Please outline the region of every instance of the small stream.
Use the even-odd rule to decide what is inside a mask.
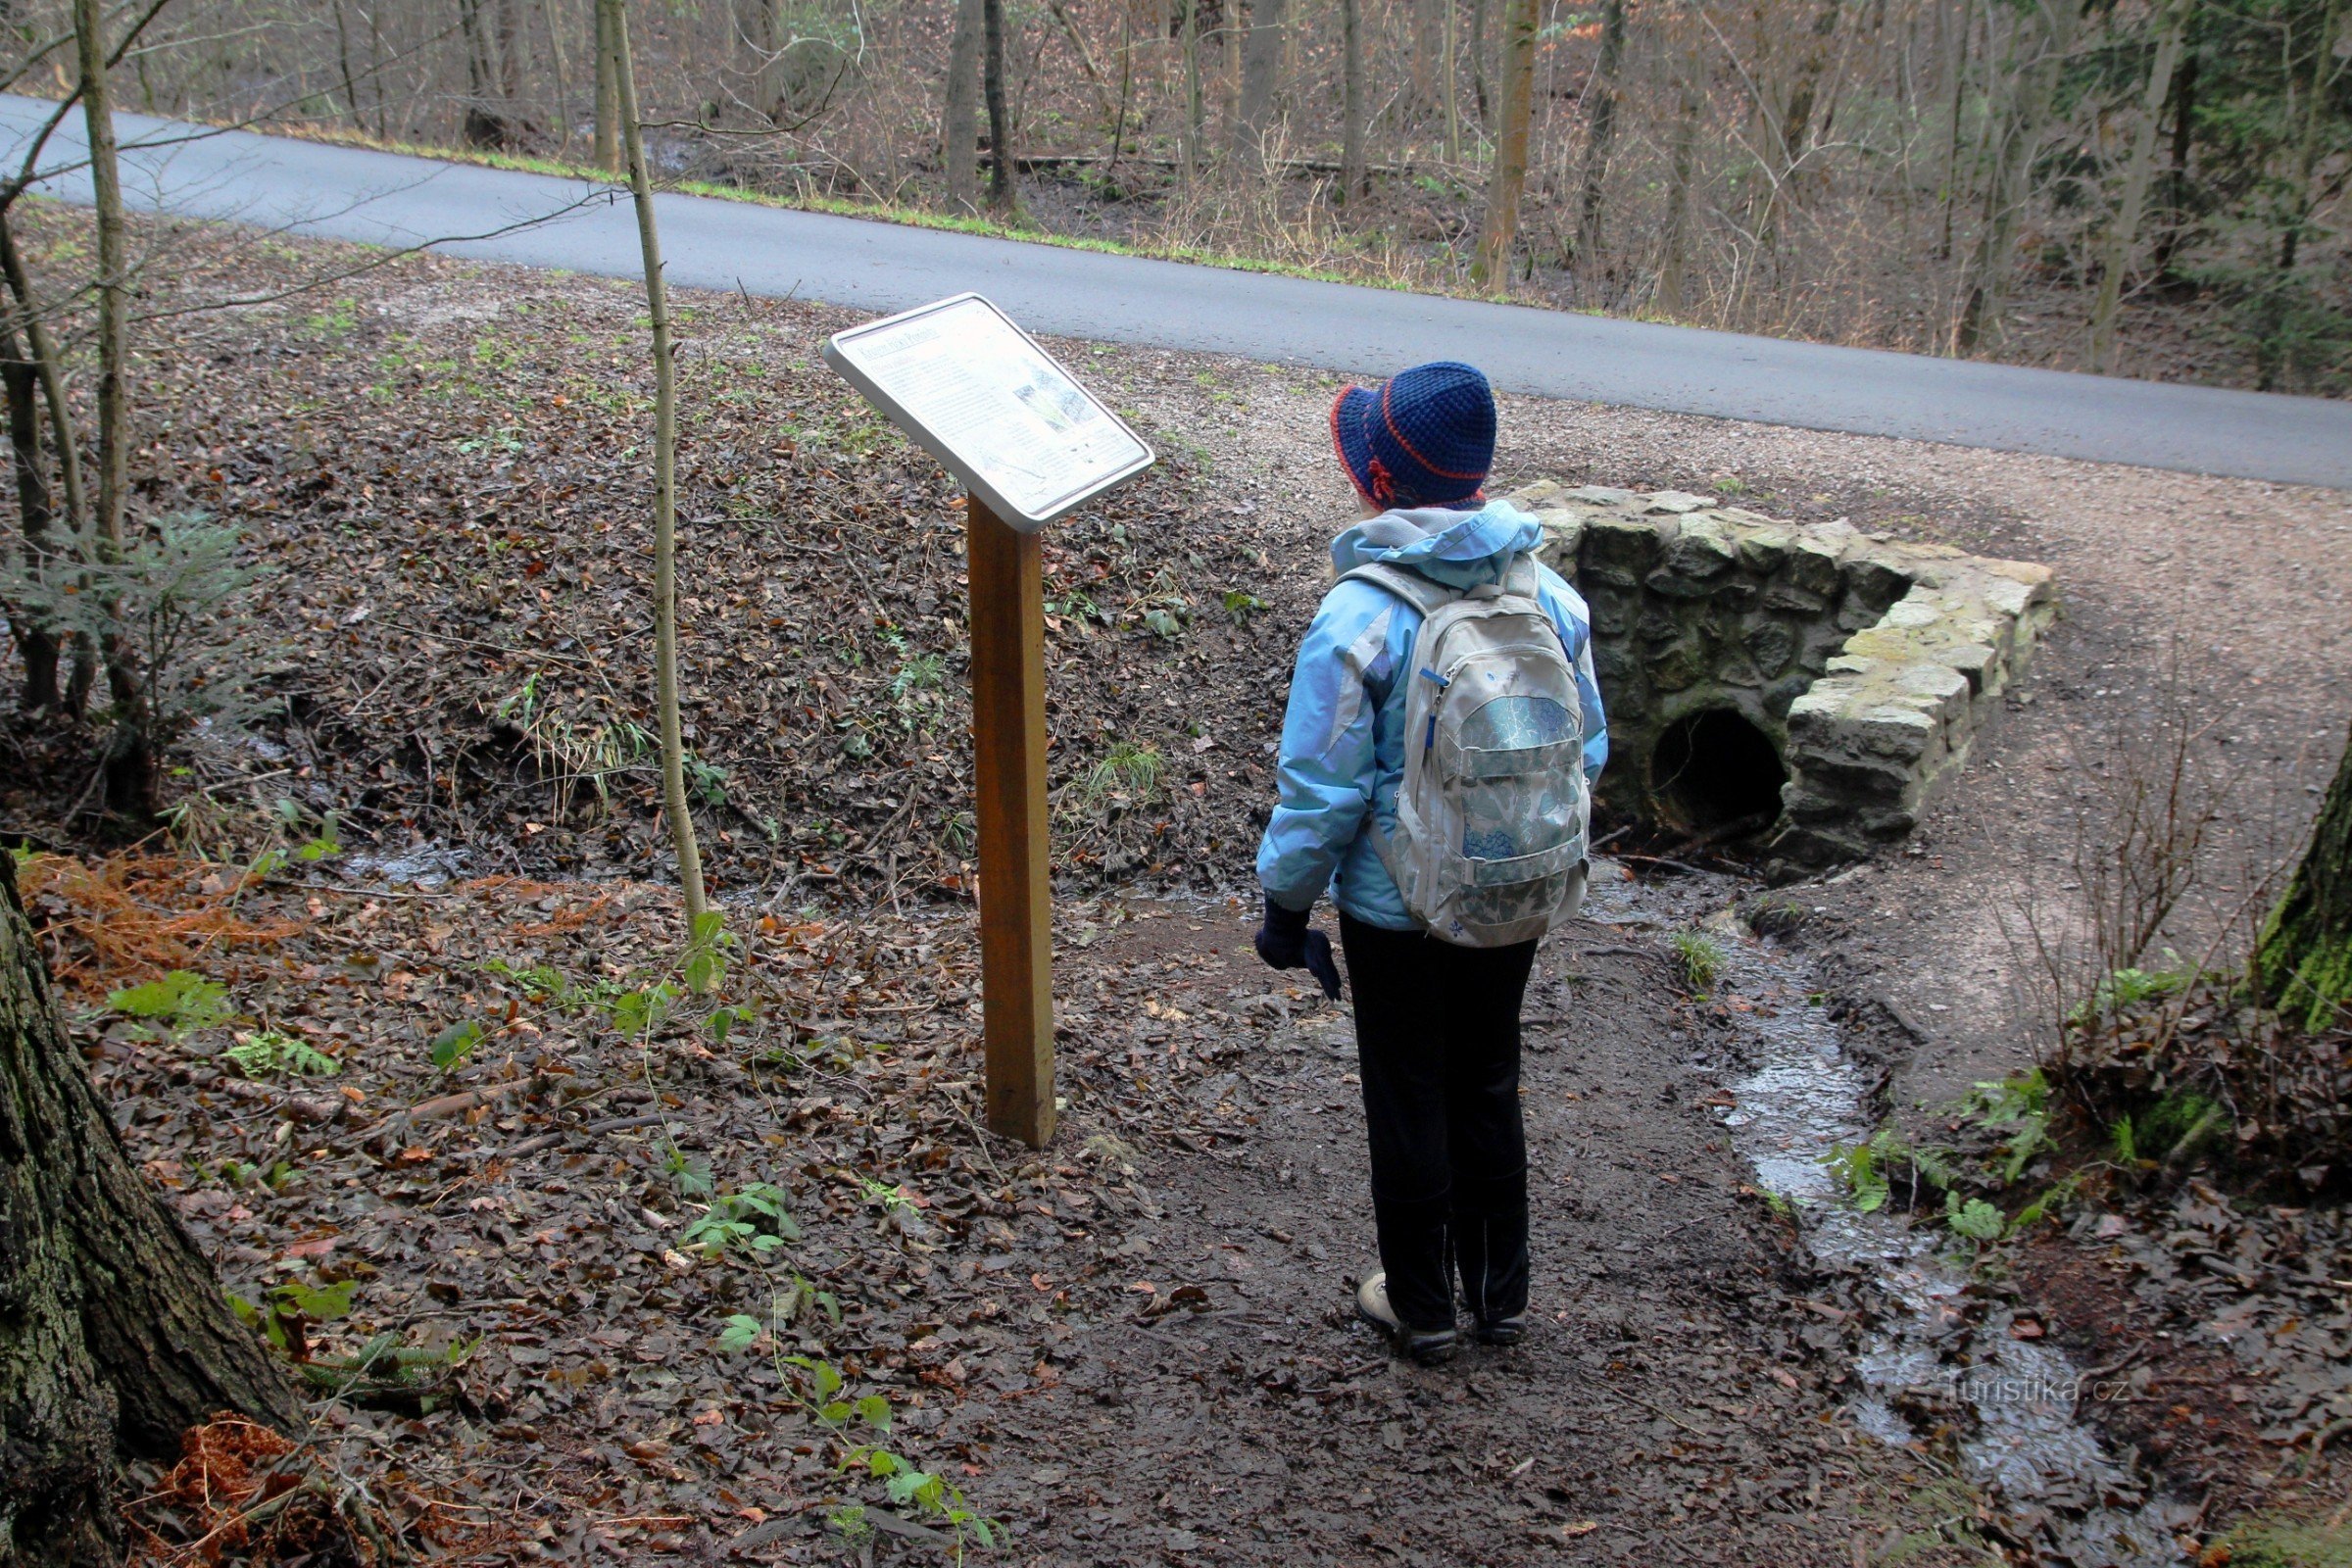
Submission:
[[[1894,1210],[1861,1213],[1846,1203],[1826,1159],[1837,1150],[1872,1136],[1869,1076],[1843,1050],[1841,1033],[1823,1003],[1814,960],[1752,933],[1729,906],[1740,885],[1723,877],[1667,890],[1596,873],[1587,915],[1629,929],[1665,930],[1689,924],[1692,897],[1709,900],[1715,911],[1701,922],[1728,959],[1719,993],[1749,1004],[1732,1015],[1755,1065],[1724,1085],[1737,1102],[1716,1112],[1762,1186],[1797,1208],[1811,1250],[1823,1263],[1865,1271],[1880,1294],[1878,1320],[1854,1364],[1857,1385],[1848,1412],[1858,1428],[1892,1445],[1908,1445],[1932,1427],[1949,1423],[1965,1432],[1957,1453],[1965,1478],[1994,1494],[2013,1520],[2038,1535],[2048,1561],[2085,1568],[2165,1568],[2180,1561],[2173,1535],[2186,1509],[2152,1499],[2075,1412],[2084,1379],[2065,1353],[2044,1341],[2015,1337],[2007,1308],[1966,1312],[1967,1263],[1938,1250],[1947,1238],[1931,1212],[1916,1220]]]

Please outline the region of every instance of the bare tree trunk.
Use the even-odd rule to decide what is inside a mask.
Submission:
[[[1820,85],[1841,14],[1843,0],[1821,0],[1780,129],[1785,178],[1792,175],[1804,155]]]
[[[2321,12],[2302,112],[2302,122],[2293,147],[2294,170],[2287,183],[2288,203],[2280,230],[2266,323],[2256,345],[2259,390],[2274,391],[2286,365],[2285,316],[2302,241],[2322,199],[2319,178],[2324,136],[2335,76],[2345,68],[2336,61],[2334,43],[2339,11],[2337,0],[2330,0]]]
[[[983,86],[989,123],[991,154],[990,206],[1004,220],[1018,217],[1017,163],[1011,122],[1006,103],[1004,74],[1006,43],[1003,0],[982,0],[984,52]]]
[[[1469,35],[1469,46],[1474,103],[1482,135],[1492,132],[1493,126],[1493,108],[1487,59],[1487,40],[1490,0],[1471,0]]]
[[[2165,100],[2172,86],[2182,37],[2193,8],[2193,0],[2171,0],[2162,18],[2160,34],[2142,97],[2140,122],[2136,124],[2121,201],[2103,246],[2100,281],[2089,324],[2086,368],[2097,373],[2108,373],[2114,367],[2117,329],[2125,276],[2135,248],[2153,170],[2155,148]]]
[[[99,561],[112,565],[122,559],[127,481],[128,413],[126,373],[129,267],[108,78],[108,54],[104,29],[104,0],[74,0],[74,15],[96,229],[97,479],[89,544]],[[148,696],[119,632],[109,632],[103,654],[115,722],[106,764],[109,805],[139,816],[153,814],[157,780],[148,716]]]
[[[788,0],[755,0],[760,26],[761,57],[757,74],[758,111],[773,124],[782,125],[790,119],[793,94],[793,52],[795,40],[788,13]]]
[[[1577,260],[1580,265],[1598,259],[1604,192],[1613,142],[1627,25],[1626,0],[1603,0],[1600,47],[1593,76],[1587,90],[1590,128],[1583,172],[1577,238]]]
[[[1507,0],[1504,20],[1501,121],[1495,159],[1490,176],[1487,203],[1472,278],[1486,288],[1498,290],[1507,284],[1510,259],[1517,232],[1520,203],[1526,179],[1532,110],[1539,0]]]
[[[2174,118],[2165,200],[2166,220],[2156,245],[2152,266],[2158,279],[2172,280],[2177,255],[2188,229],[2189,172],[2193,146],[2194,118],[2199,76],[2199,56],[2192,37],[2184,40],[2183,57],[2178,69],[2172,96]]]
[[[0,274],[5,277],[16,318],[21,324],[42,393],[58,460],[59,486],[65,503],[64,529],[77,558],[85,545],[88,514],[77,436],[64,393],[59,353],[34,299],[30,278],[15,239],[10,211],[0,206]],[[76,637],[74,665],[62,697],[62,712],[76,717],[85,710],[99,655]]]
[[[985,0],[957,0],[955,26],[951,41],[942,123],[943,155],[949,204],[958,211],[977,211],[977,122]]]
[[[1133,83],[1135,10],[1138,0],[1121,0],[1121,36],[1119,52],[1119,81],[1112,132],[1109,167],[1115,171],[1124,150],[1124,135],[1130,114]]]
[[[0,1511],[0,1560],[36,1564],[119,1561],[118,1462],[123,1451],[168,1458],[185,1430],[230,1409],[291,1434],[303,1428],[299,1398],[283,1369],[232,1314],[215,1273],[171,1210],[159,1201],[134,1169],[61,1018],[7,858],[0,856],[0,1446],[9,1456],[8,1507]]]
[[[1999,150],[1986,221],[1971,261],[1972,285],[1955,337],[1962,354],[1997,347],[2006,324],[2004,315],[2017,227],[2032,192],[2033,171],[2048,129],[2057,76],[2076,40],[2081,17],[2081,0],[2037,0],[2044,24],[2031,46],[2038,51],[2019,70],[2004,144]]]
[[[1203,160],[1204,99],[1200,48],[1200,0],[1181,0],[1181,41],[1186,96],[1185,117],[1180,137],[1180,154],[1186,181],[1190,181]]]
[[[1409,32],[1408,73],[1411,105],[1416,113],[1426,112],[1435,105],[1437,98],[1434,71],[1440,54],[1439,22],[1438,8],[1443,0],[1407,0]]]
[[[622,172],[619,129],[620,115],[613,21],[617,13],[611,0],[589,0],[593,7],[595,69],[595,122],[592,157],[595,167],[611,174]]]
[[[1693,38],[1682,63],[1677,121],[1672,140],[1666,220],[1665,251],[1657,292],[1656,309],[1669,318],[1678,317],[1685,308],[1690,194],[1697,127],[1704,109],[1701,74],[1703,62],[1700,43]]]
[[[1971,46],[1975,28],[1975,0],[1961,0],[1958,57],[1953,69],[1950,101],[1949,135],[1943,192],[1941,236],[1937,256],[1938,261],[1948,261],[1952,254],[1954,215],[1959,183],[1959,159],[1962,129],[1962,116]]]
[[[1113,114],[1111,93],[1102,72],[1096,63],[1084,36],[1062,0],[1047,0],[1049,12],[1064,34],[1096,98],[1098,110],[1106,125]]]
[[[2278,908],[2270,916],[2259,941],[2254,961],[2255,974],[2272,1003],[2315,1034],[2335,1022],[2352,1004],[2352,745],[2348,745],[2332,785],[2323,803],[2312,840]]]
[[[1458,5],[1455,0],[1443,0],[1444,8],[1441,71],[1444,125],[1443,144],[1444,157],[1449,165],[1459,164],[1461,151],[1458,101],[1458,60],[1457,56]]]
[[[19,504],[26,573],[37,581],[47,581],[55,568],[51,539],[53,515],[47,466],[41,449],[37,368],[26,357],[12,323],[0,329],[0,389],[4,394]],[[9,616],[25,672],[20,705],[25,712],[57,708],[62,695],[59,679],[62,644],[58,635],[21,606]]]
[[[1340,0],[1343,40],[1342,167],[1342,202],[1353,203],[1368,195],[1363,30],[1361,9],[1363,0]]]
[[[470,146],[493,148],[504,147],[509,139],[505,118],[490,108],[497,99],[499,69],[496,62],[495,42],[489,22],[481,15],[482,0],[458,0],[460,29],[466,57],[468,92],[462,127],[463,139]]]
[[[1286,0],[1251,0],[1249,26],[1244,42],[1242,89],[1231,153],[1238,167],[1252,170],[1265,168],[1265,136],[1272,119],[1286,24]]]
[[[361,120],[358,96],[351,61],[350,43],[343,0],[334,0],[332,10],[339,74],[344,93],[346,111],[356,130],[364,127]]]
[[[563,36],[563,14],[559,9],[558,0],[541,0],[542,19],[548,30],[550,67],[553,86],[551,131],[559,158],[568,157],[573,129],[569,97],[568,71]]]
[[[618,104],[618,122],[640,237],[656,371],[655,501],[655,611],[657,702],[665,812],[678,864],[690,943],[701,941],[708,907],[698,845],[686,789],[679,691],[676,598],[675,465],[676,397],[674,356],[651,175],[645,157],[625,18],[620,0],[601,0],[609,12]]]
[[[521,61],[517,0],[496,0],[495,46],[494,56],[505,118],[511,121],[516,119],[522,91]]]

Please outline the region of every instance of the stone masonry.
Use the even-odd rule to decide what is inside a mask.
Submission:
[[[1844,521],[1797,525],[1682,492],[1647,493],[1543,481],[1507,497],[1544,524],[1544,559],[1578,586],[1592,610],[1595,662],[1611,724],[1613,759],[1600,792],[1611,805],[1653,819],[1676,814],[1662,804],[1652,762],[1668,733],[1711,710],[1730,710],[1768,738],[1786,772],[1779,816],[1761,840],[1771,858],[1793,869],[1863,857],[1909,834],[1926,803],[1955,779],[1977,733],[1991,717],[2059,605],[2048,568],[1859,531]]]

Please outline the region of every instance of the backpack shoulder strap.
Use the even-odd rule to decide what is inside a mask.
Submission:
[[[1540,598],[1541,576],[1536,560],[1531,554],[1523,553],[1512,558],[1504,575],[1502,587],[1504,593],[1533,600]]]
[[[1340,581],[1360,580],[1373,584],[1413,606],[1425,618],[1460,596],[1454,590],[1405,569],[1376,563],[1358,566],[1343,574]]]

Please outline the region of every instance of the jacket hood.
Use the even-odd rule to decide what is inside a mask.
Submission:
[[[1535,551],[1543,541],[1542,524],[1506,501],[1494,501],[1471,513],[1437,508],[1394,510],[1344,530],[1331,544],[1332,561],[1340,574],[1372,563],[1400,566],[1458,590],[1501,580],[1513,556]]]

